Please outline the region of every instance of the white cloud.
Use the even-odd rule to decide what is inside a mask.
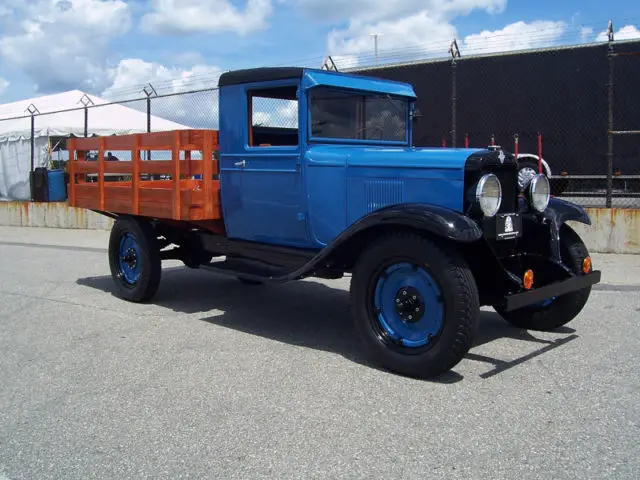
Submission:
[[[216,87],[216,81],[221,72],[218,67],[205,65],[196,65],[189,69],[185,69],[168,67],[158,63],[148,62],[140,59],[133,58],[122,60],[109,74],[111,81],[111,85],[102,92],[103,97],[117,100],[125,96],[139,97],[142,93],[142,88],[146,83],[151,83],[159,94],[177,93],[191,90]]]
[[[627,40],[635,39],[640,38],[640,30],[636,26],[630,25],[626,25],[618,30],[617,33],[614,29],[614,41]],[[608,41],[608,35],[606,30],[599,33],[594,41],[600,42],[604,41]]]
[[[582,27],[580,31],[580,35],[581,39],[582,42],[586,42],[592,35],[594,31],[595,30],[591,27]]]
[[[383,20],[397,20],[407,16],[413,16],[419,11],[424,11],[431,17],[445,19],[467,14],[474,10],[479,9],[485,10],[490,13],[501,13],[506,6],[507,0],[426,0],[419,2],[415,0],[283,0],[287,3],[293,3],[300,7],[307,15],[315,20],[322,20],[330,22],[341,22],[348,17],[352,26],[362,25]]]
[[[210,91],[171,96],[162,96],[168,94],[215,88],[217,84],[217,78],[222,72],[218,67],[206,65],[197,65],[188,69],[169,67],[157,63],[147,62],[140,59],[131,58],[122,60],[114,69],[110,71],[111,85],[102,92],[101,97],[113,101],[144,97],[142,89],[145,84],[151,83],[160,97],[152,99],[152,114],[195,128],[217,128],[218,122],[218,97],[216,91]],[[146,102],[139,101],[128,104],[131,108],[146,109]]]
[[[267,19],[273,11],[271,0],[248,0],[244,10],[240,11],[228,0],[152,0],[153,10],[142,17],[141,22],[142,32],[157,34],[188,33],[208,33],[233,32],[243,36],[252,32],[264,29],[267,24]]]
[[[560,21],[556,22],[550,21],[534,21],[530,23],[519,21],[506,26],[500,30],[490,31],[486,30],[476,34],[470,35],[464,38],[463,45],[460,45],[461,53],[465,55],[484,53],[509,51],[542,47],[554,45],[557,41],[567,31],[567,23]]]
[[[328,49],[343,54],[366,53],[374,53],[374,40],[370,34],[380,34],[379,41],[379,52],[409,45],[425,45],[430,43],[450,41],[455,33],[455,29],[452,25],[440,21],[425,11],[421,11],[416,14],[393,21],[384,21],[367,25],[352,25],[346,30],[329,32],[328,41]]]
[[[380,63],[402,60],[409,56],[423,58],[436,55],[441,56],[446,55],[451,41],[456,34],[456,29],[451,22],[456,17],[468,14],[474,10],[483,10],[489,13],[500,13],[506,6],[506,0],[427,0],[418,4],[412,0],[339,0],[332,2],[330,6],[320,0],[296,0],[303,10],[320,18],[332,19],[336,11],[343,17],[348,16],[349,20],[346,28],[331,31],[327,38],[328,49],[338,68],[349,68],[366,63],[371,64],[374,57],[374,39],[371,34],[379,34],[378,50]],[[359,55],[367,58],[358,58]]]
[[[0,96],[1,96],[5,93],[8,88],[10,84],[10,82],[5,79],[1,77],[0,78]]]
[[[131,26],[131,15],[128,5],[122,0],[38,0],[30,3],[22,2],[13,4],[12,25],[5,29],[5,35],[0,38],[0,57],[31,76],[36,83],[37,90],[45,93],[74,88],[80,88],[95,91],[105,87],[109,81],[103,66],[108,50],[109,43],[114,37],[125,34]]]

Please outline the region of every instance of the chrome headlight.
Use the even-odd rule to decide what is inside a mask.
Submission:
[[[537,174],[532,178],[527,187],[527,195],[529,203],[533,209],[539,212],[543,212],[548,206],[550,199],[550,183],[545,174]]]
[[[500,181],[495,174],[486,174],[481,177],[478,183],[476,190],[476,200],[479,205],[481,210],[485,216],[492,217],[496,215],[500,207],[502,199],[502,193]]]

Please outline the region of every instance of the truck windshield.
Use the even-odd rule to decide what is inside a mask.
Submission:
[[[379,93],[359,93],[323,87],[315,87],[310,90],[311,125],[311,136],[319,139],[323,138],[391,142],[407,142],[408,100]]]

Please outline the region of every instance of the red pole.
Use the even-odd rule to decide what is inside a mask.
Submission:
[[[491,146],[495,146],[495,134],[492,134],[491,137]]]
[[[469,148],[469,135],[467,132],[465,135],[465,148]]]
[[[517,160],[519,149],[519,138],[518,134],[515,134],[514,139],[514,154]]]
[[[539,172],[537,173],[542,173],[542,133],[539,132],[538,135],[538,168]]]
[[[442,140],[442,147],[445,148],[446,148],[446,139],[443,135]]]

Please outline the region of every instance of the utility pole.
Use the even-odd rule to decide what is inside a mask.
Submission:
[[[375,33],[368,34],[374,37],[374,46],[375,56],[375,60],[376,66],[378,63],[378,37],[382,35],[383,34]]]

